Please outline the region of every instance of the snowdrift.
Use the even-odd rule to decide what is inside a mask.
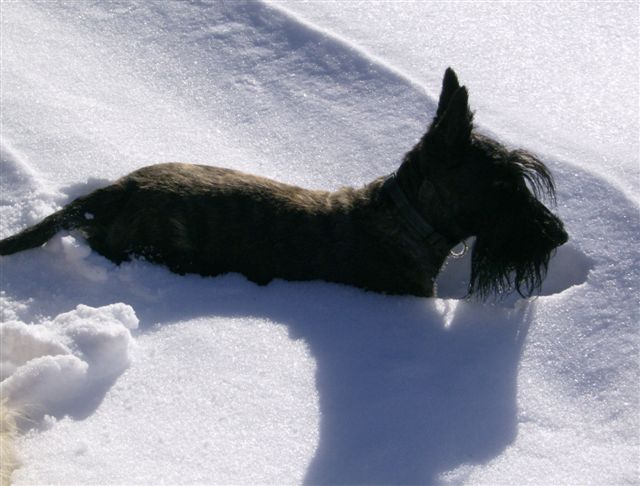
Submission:
[[[450,261],[440,277],[438,300],[383,296],[321,282],[276,282],[260,289],[236,274],[213,279],[175,275],[138,260],[117,267],[93,252],[75,235],[60,235],[42,248],[0,259],[2,396],[25,413],[17,445],[23,464],[13,475],[14,484],[54,483],[101,484],[213,483],[598,484],[638,482],[638,299],[640,278],[637,139],[637,81],[637,9],[621,5],[571,10],[575,24],[538,4],[541,25],[531,25],[528,10],[494,6],[464,10],[428,4],[297,3],[111,2],[88,1],[80,3],[2,3],[0,236],[8,236],[77,196],[146,164],[176,160],[230,167],[309,187],[327,188],[360,184],[393,170],[433,116],[440,75],[450,62],[468,84],[481,130],[539,152],[556,176],[559,212],[572,239],[557,252],[539,297],[483,303],[463,300],[468,260]],[[599,22],[597,50],[579,43],[559,61],[566,77],[584,78],[583,58],[591,78],[613,80],[618,96],[602,95],[599,83],[586,83],[577,97],[575,83],[549,83],[549,61],[573,30]],[[502,70],[487,75],[488,58],[470,50],[459,29],[484,35],[489,17],[491,28],[518,48],[501,51]],[[594,63],[610,52],[636,56],[611,76],[610,65]],[[510,87],[519,83],[529,89],[515,111]],[[443,48],[423,32],[433,28],[450,49]],[[524,52],[528,64],[518,70]]]

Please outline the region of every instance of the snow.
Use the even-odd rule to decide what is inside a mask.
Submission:
[[[610,9],[595,2],[560,2],[552,8],[545,2],[440,2],[437,8],[420,1],[381,2],[371,9],[367,0],[336,1],[272,0],[276,4],[317,25],[383,62],[392,62],[397,71],[427,88],[432,97],[437,97],[441,74],[448,65],[453,66],[472,94],[477,122],[500,133],[502,138],[518,145],[526,136],[528,147],[543,153],[549,152],[556,158],[575,158],[576,165],[587,168],[624,190],[628,197],[638,202],[637,184],[638,137],[638,4],[633,2],[609,2]]]
[[[572,239],[557,251],[539,298],[482,303],[462,300],[469,259],[450,260],[439,280],[439,299],[385,296],[321,282],[276,282],[259,288],[235,273],[218,278],[182,277],[139,260],[118,267],[96,254],[75,234],[59,234],[42,248],[0,258],[1,395],[28,414],[17,444],[23,464],[13,475],[14,484],[360,483],[431,484],[636,484],[640,482],[638,332],[640,300],[638,121],[638,6],[633,3],[530,3],[324,2],[85,2],[3,2],[1,27],[0,236],[7,236],[47,215],[61,205],[145,164],[176,160],[230,167],[309,187],[328,188],[360,184],[392,171],[432,117],[444,67],[452,65],[468,88],[479,128],[513,145],[535,150],[551,168],[558,186],[558,211]]]
[[[45,415],[58,417],[82,415],[86,404],[94,400],[99,393],[104,393],[129,365],[133,341],[130,331],[138,327],[138,320],[133,309],[127,305],[119,303],[96,308],[80,304],[72,311],[58,315],[53,320],[31,325],[18,321],[5,321],[0,329],[3,380],[0,384],[0,393],[11,401],[11,405],[22,411],[29,423],[37,423],[43,420]]]

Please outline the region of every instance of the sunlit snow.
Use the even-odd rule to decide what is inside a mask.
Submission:
[[[264,2],[130,1],[34,2],[24,0],[1,3],[0,237],[5,237],[37,221],[65,203],[141,166],[164,161],[181,161],[229,167],[313,188],[359,185],[394,170],[432,118],[444,68],[451,65],[468,87],[479,130],[538,153],[554,173],[558,190],[557,210],[572,239],[557,251],[539,297],[482,303],[463,299],[469,260],[450,260],[439,280],[439,299],[385,296],[322,282],[275,282],[259,288],[235,273],[216,278],[176,275],[139,260],[117,266],[93,252],[78,235],[60,234],[42,248],[0,258],[1,394],[24,413],[17,447],[23,464],[13,475],[14,484],[300,484],[636,484],[640,479],[638,333],[640,300],[638,113],[638,5],[633,3],[308,2],[285,0]]]

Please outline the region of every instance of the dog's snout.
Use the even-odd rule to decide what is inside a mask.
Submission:
[[[550,235],[556,247],[560,246],[567,242],[569,238],[569,236],[565,229],[563,224],[557,217],[553,216],[553,220],[550,226]]]
[[[546,237],[553,246],[554,248],[560,246],[568,241],[569,236],[565,229],[562,221],[546,207],[538,201],[535,201],[535,205],[544,215],[542,223]]]
[[[560,246],[567,242],[569,238],[569,237],[567,233],[564,229],[565,228],[559,228],[558,234],[557,235],[555,241],[556,246]]]

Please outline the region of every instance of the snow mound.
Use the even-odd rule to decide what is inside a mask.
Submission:
[[[28,420],[28,424],[38,425],[45,416],[61,417],[67,415],[82,416],[87,414],[87,396],[91,397],[89,403],[95,403],[95,397],[103,396],[115,380],[130,365],[133,340],[130,331],[138,327],[138,319],[132,307],[121,303],[117,303],[97,308],[79,305],[72,311],[58,315],[52,320],[32,325],[14,320],[0,324],[0,336],[1,374],[0,393],[12,406],[17,407]]]

